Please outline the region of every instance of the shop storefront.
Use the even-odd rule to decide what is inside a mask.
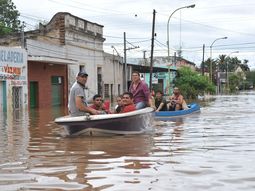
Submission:
[[[27,72],[27,54],[25,50],[20,48],[0,47],[0,112],[5,111],[10,112],[14,110],[26,109],[28,103]]]

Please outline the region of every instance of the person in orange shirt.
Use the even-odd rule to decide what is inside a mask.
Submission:
[[[129,92],[125,92],[124,94],[123,92],[122,99],[122,108],[120,112],[120,113],[124,113],[134,111],[136,110],[136,107],[133,101],[133,94]]]

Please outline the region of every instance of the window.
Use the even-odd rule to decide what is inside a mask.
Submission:
[[[98,94],[101,95],[102,95],[103,91],[102,90],[102,83],[103,85],[102,80],[102,69],[103,68],[99,67],[97,69],[97,82]]]
[[[120,95],[120,84],[118,84],[118,95]]]
[[[79,71],[87,71],[85,69],[85,65],[80,65],[79,67]]]
[[[108,98],[110,97],[109,94],[109,84],[105,84],[104,87],[104,94],[105,96],[103,97]]]

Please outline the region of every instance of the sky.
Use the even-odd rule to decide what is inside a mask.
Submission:
[[[195,4],[195,8],[184,8],[175,12],[171,17],[169,23],[169,34],[170,54],[173,55],[181,46],[182,53],[182,57],[200,66],[203,55],[203,44],[205,44],[205,60],[210,57],[210,47],[213,42],[212,51],[212,57],[214,59],[223,54],[243,60],[245,59],[249,60],[248,64],[251,69],[255,69],[255,24],[253,24],[255,19],[255,1],[253,0],[185,0],[39,0],[12,0],[21,14],[19,19],[25,22],[26,26],[25,30],[33,30],[38,26],[39,22],[46,23],[58,12],[68,12],[83,19],[100,24],[104,26],[103,33],[105,39],[104,48],[106,52],[113,53],[112,45],[116,48],[119,54],[123,56],[123,33],[126,32],[127,42],[127,49],[136,46],[140,47],[127,51],[127,58],[142,58],[145,50],[146,58],[150,57],[152,30],[153,10],[156,10],[155,23],[155,29],[154,56],[167,56],[168,49],[166,44],[167,40],[167,22],[170,16],[176,9],[190,5]],[[228,39],[219,39],[224,37]]]

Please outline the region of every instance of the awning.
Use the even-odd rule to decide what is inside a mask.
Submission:
[[[3,80],[10,79],[14,79],[15,78],[15,74],[12,74],[0,71],[0,79],[5,79]]]
[[[78,61],[76,60],[71,59],[67,59],[55,57],[43,56],[29,55],[28,57],[28,61],[41,62],[49,63],[53,64],[57,64],[74,65],[78,64]]]

